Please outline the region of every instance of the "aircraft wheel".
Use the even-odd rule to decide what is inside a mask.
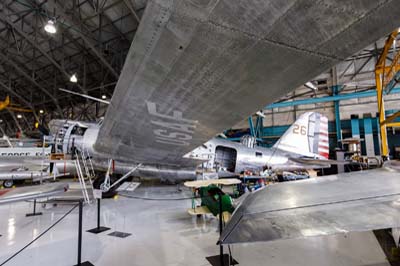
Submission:
[[[3,186],[6,188],[12,188],[12,187],[14,184],[13,180],[4,180],[3,182]]]
[[[117,193],[116,191],[117,187],[113,187],[113,188],[106,192],[102,192],[102,198],[113,198]],[[101,185],[104,183],[105,177],[97,177],[93,182],[93,188],[96,189],[101,189]],[[111,177],[111,185],[114,180],[115,179]]]

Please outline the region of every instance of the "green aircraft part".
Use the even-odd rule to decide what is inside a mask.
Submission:
[[[232,204],[232,200],[230,196],[222,192],[218,187],[214,185],[210,185],[210,186],[200,188],[199,192],[201,199],[201,206],[205,206],[211,211],[214,216],[217,216],[219,213],[219,192],[221,192],[222,196],[222,212],[226,211],[230,213],[234,212],[234,208]]]

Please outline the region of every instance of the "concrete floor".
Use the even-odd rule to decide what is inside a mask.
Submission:
[[[148,200],[121,197],[102,201],[102,224],[112,229],[97,235],[83,232],[83,261],[88,260],[97,266],[124,265],[150,266],[157,265],[185,266],[189,265],[198,266],[209,265],[205,257],[217,254],[218,249],[215,244],[218,238],[217,227],[217,220],[211,217],[199,218],[189,216],[185,210],[191,206],[191,200]],[[232,246],[233,257],[242,265],[315,265],[378,266],[389,265],[372,232],[333,236]],[[70,209],[71,205],[62,205],[45,209],[39,208],[43,216],[25,217],[25,213],[32,211],[32,203],[21,202],[16,204],[0,206],[0,248],[0,264],[43,231]],[[68,266],[76,264],[78,213],[77,209],[35,243],[5,265],[23,265],[36,266],[51,265]],[[178,198],[186,195],[175,193],[175,187],[168,187],[164,189],[139,187],[136,196],[164,198]],[[96,226],[96,205],[84,207],[84,231]],[[133,234],[123,239],[106,235],[115,230]]]

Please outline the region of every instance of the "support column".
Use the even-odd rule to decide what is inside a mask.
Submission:
[[[372,119],[370,114],[364,114],[364,120],[363,118],[364,123],[365,143],[366,150],[366,154],[368,157],[372,157],[375,156],[374,145],[373,136]]]
[[[389,157],[388,143],[387,138],[387,134],[386,125],[384,122],[386,118],[385,115],[385,110],[383,98],[383,91],[382,84],[380,76],[380,74],[376,74],[375,76],[376,80],[377,100],[378,107],[380,135],[381,139],[381,156],[385,157]]]
[[[254,137],[256,136],[254,125],[253,121],[252,116],[249,116],[248,119],[249,127],[250,131],[250,135]]]
[[[340,111],[340,102],[339,100],[335,100],[334,103],[335,121],[336,128],[337,142],[338,147],[342,148],[342,142],[341,144],[342,136],[341,126]],[[332,87],[333,95],[335,96],[339,94],[340,87],[339,85],[335,85],[333,86]]]
[[[358,115],[351,115],[351,125],[352,137],[360,139],[360,132],[359,119]]]
[[[378,143],[379,151],[379,155],[383,156],[382,155],[382,154],[381,147],[382,147],[381,140],[380,130],[379,115],[380,114],[376,113],[376,117],[375,121],[377,130],[377,135]]]

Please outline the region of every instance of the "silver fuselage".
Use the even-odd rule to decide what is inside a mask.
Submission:
[[[138,163],[142,163],[141,167],[132,174],[142,177],[176,180],[195,179],[199,171],[222,171],[234,174],[238,174],[247,170],[254,171],[262,171],[268,168],[276,170],[284,170],[307,169],[316,168],[311,165],[303,165],[290,161],[290,158],[300,157],[300,155],[283,151],[275,148],[253,147],[248,147],[240,143],[234,142],[220,138],[213,138],[201,146],[185,155],[189,159],[197,159],[199,162],[197,168],[185,169],[163,165],[150,165],[143,162],[116,161],[113,166],[116,173],[124,174],[134,167]],[[100,124],[69,121],[66,125],[66,121],[56,121],[53,125],[53,130],[58,152],[68,153],[72,152],[72,147],[90,154],[95,169],[103,171],[107,170],[108,166],[108,160],[112,159],[109,154],[100,153],[95,150],[94,147],[100,128]],[[62,125],[62,131],[59,130]]]

